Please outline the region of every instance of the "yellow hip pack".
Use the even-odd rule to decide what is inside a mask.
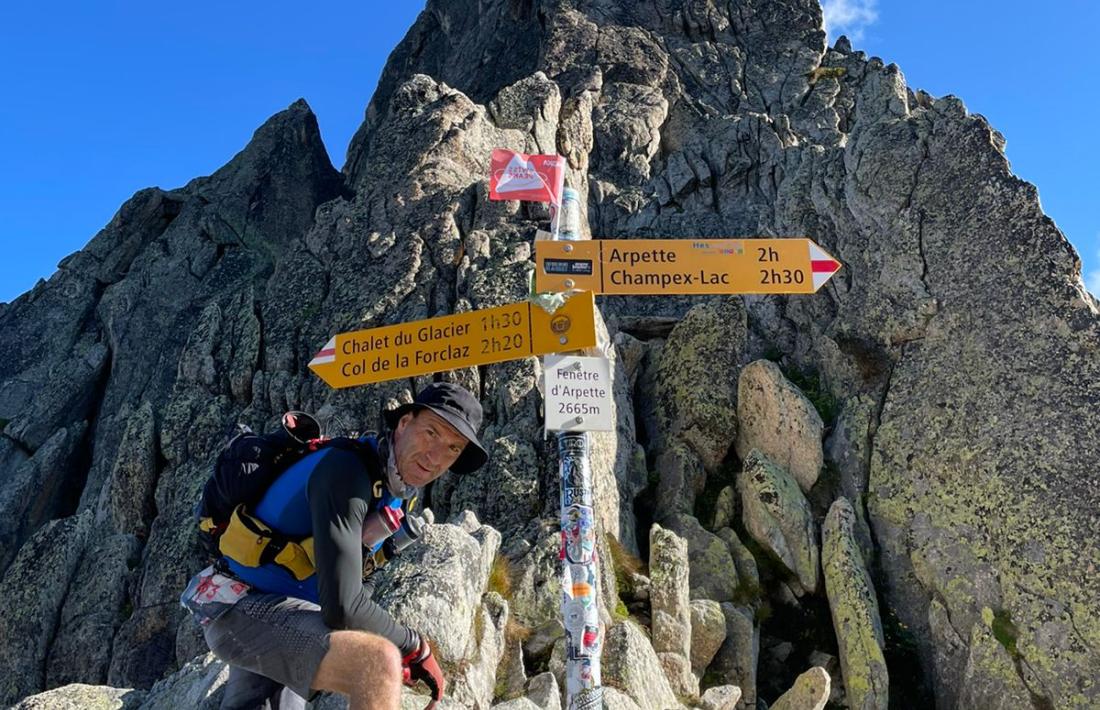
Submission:
[[[247,513],[244,505],[238,505],[233,511],[227,524],[218,541],[218,547],[221,553],[243,566],[258,567],[264,564],[275,563],[289,572],[300,582],[314,573],[315,569],[313,543],[313,537],[295,541],[272,529],[259,519]]]

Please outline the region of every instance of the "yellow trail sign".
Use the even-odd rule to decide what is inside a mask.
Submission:
[[[557,292],[579,289],[612,295],[715,294],[807,294],[816,292],[842,265],[808,238],[717,239],[694,239],[553,241],[536,241],[536,291]]]
[[[572,295],[553,315],[534,303],[526,302],[406,323],[339,334],[330,339],[309,364],[310,369],[332,387],[341,388],[551,353],[595,347],[594,294],[585,292]]]

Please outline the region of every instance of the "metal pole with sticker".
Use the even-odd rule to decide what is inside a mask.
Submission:
[[[594,427],[585,425],[586,417],[601,418],[600,403],[610,397],[609,377],[600,385],[594,367],[585,368],[584,361],[594,359],[569,356],[570,362],[550,359],[543,362],[547,376],[546,418],[548,430],[560,407],[565,418],[558,426],[558,445],[561,515],[562,609],[567,648],[565,674],[567,710],[591,710],[603,707],[600,667],[602,639],[598,609],[599,590],[598,557],[596,553],[596,527],[588,433]],[[565,188],[554,221],[554,240],[580,241],[579,216],[579,196],[573,188]],[[576,385],[576,392],[567,392],[570,384]],[[610,418],[610,407],[605,405],[606,417]],[[551,394],[556,385],[559,389]]]
[[[596,528],[587,431],[613,427],[600,424],[610,422],[610,379],[606,361],[578,356],[543,360],[546,376],[545,431],[558,431],[561,518],[562,612],[567,645],[565,674],[566,710],[594,710],[603,706],[600,670],[601,633],[598,609],[598,561],[596,553]],[[524,200],[550,203],[552,239],[573,242],[581,239],[579,194],[574,189],[564,187],[566,160],[558,155],[527,155],[500,149],[492,151],[490,175],[490,200]],[[549,309],[558,306],[573,289],[569,285],[534,298]]]

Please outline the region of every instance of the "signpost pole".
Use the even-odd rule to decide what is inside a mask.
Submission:
[[[602,640],[598,608],[599,581],[592,479],[587,432],[562,431],[557,434],[559,465],[562,540],[563,625],[565,629],[567,654],[565,671],[567,710],[590,710],[603,708],[600,674],[600,652]],[[577,241],[581,239],[579,227],[579,200],[575,189],[564,188],[552,235],[555,241]]]

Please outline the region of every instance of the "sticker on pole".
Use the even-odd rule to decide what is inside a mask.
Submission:
[[[528,155],[504,149],[494,149],[491,156],[490,181],[490,200],[516,200],[542,202],[560,205],[563,192],[565,172],[565,159],[557,155]]]
[[[545,390],[545,431],[614,431],[614,422],[612,418],[612,390],[609,361],[605,358],[567,355],[548,355],[544,362]]]

